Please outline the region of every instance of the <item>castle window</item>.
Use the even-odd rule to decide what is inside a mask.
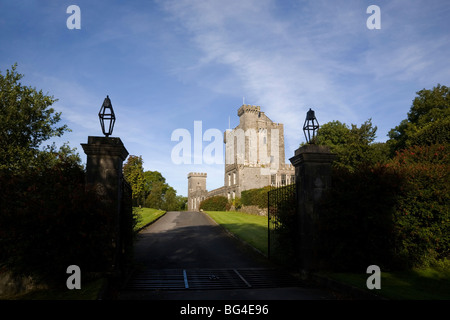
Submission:
[[[229,172],[228,177],[228,186],[232,185],[231,184],[231,175]]]
[[[276,185],[276,174],[272,174],[271,177],[271,185],[274,186]]]
[[[295,183],[295,175],[291,175],[291,184]]]
[[[233,175],[233,184],[236,184],[236,172],[234,172]]]
[[[282,186],[286,185],[286,174],[281,174],[281,185],[284,185]]]

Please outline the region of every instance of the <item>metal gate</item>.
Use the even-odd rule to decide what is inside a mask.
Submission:
[[[297,213],[296,184],[289,185],[271,189],[268,193],[268,255],[270,259],[282,264],[292,266],[296,264],[297,238]]]
[[[290,287],[300,286],[298,280],[288,273],[277,269],[257,268],[238,268],[234,269],[151,269],[136,273],[126,285],[125,290],[206,290],[231,289],[269,288]]]

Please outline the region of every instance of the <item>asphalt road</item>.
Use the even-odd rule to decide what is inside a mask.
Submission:
[[[198,212],[168,212],[156,222],[141,231],[135,247],[135,258],[138,268],[137,272],[158,269],[194,269],[217,268],[223,269],[250,268],[275,268],[273,264],[263,256],[228,234],[205,214]],[[328,292],[304,286],[297,286],[293,287],[233,290],[124,290],[119,294],[119,299],[180,300],[193,300],[228,299],[239,300],[243,299],[286,300],[298,299],[317,300],[334,298],[327,293]]]
[[[267,266],[268,261],[257,253],[244,246],[238,241],[232,238],[219,226],[203,213],[197,212],[167,212],[160,220],[141,231],[135,250],[136,260],[147,267],[160,269],[173,268],[222,268],[255,267]]]

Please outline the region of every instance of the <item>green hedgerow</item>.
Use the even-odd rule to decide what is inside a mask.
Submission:
[[[343,169],[334,169],[331,188],[327,193],[321,204],[321,217],[317,222],[320,234],[319,255],[324,258],[324,264],[333,269],[347,271],[358,270],[374,263],[387,270],[429,266],[450,256],[450,214],[448,205],[450,198],[450,167],[448,153],[448,145],[432,145],[430,146],[414,146],[401,151],[387,164],[361,167],[353,172]]]
[[[201,202],[200,207],[200,209],[207,211],[225,211],[229,210],[231,206],[229,203],[227,198],[223,196],[216,196],[209,198]]]

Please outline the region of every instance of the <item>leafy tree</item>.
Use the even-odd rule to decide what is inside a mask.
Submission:
[[[164,184],[166,183],[166,180],[159,171],[145,171],[144,174],[144,199],[147,199],[151,192],[154,184],[157,182],[160,182]]]
[[[415,145],[421,145],[442,144],[449,143],[450,139],[450,88],[439,84],[431,90],[424,89],[417,92],[417,96],[413,101],[411,108],[407,115],[407,119],[404,119],[400,124],[390,131],[388,135],[390,139],[388,143],[393,154],[397,151]]]
[[[82,161],[80,156],[78,153],[76,148],[70,148],[69,144],[65,143],[57,150],[54,142],[53,144],[45,147],[42,151],[37,154],[36,161],[39,165],[39,168],[50,168],[55,166],[63,162],[69,162],[73,164],[71,165],[77,166],[81,169],[83,169]]]
[[[127,160],[123,167],[123,173],[126,179],[131,186],[132,190],[132,195],[133,205],[138,206],[143,204],[144,187],[145,185],[144,180],[143,161],[141,156],[130,155]]]
[[[159,209],[163,209],[164,200],[164,196],[168,188],[167,184],[166,184],[159,181],[153,183],[152,190],[146,200],[145,203],[146,206],[152,208]]]
[[[176,200],[178,204],[179,208],[180,209],[177,209],[182,211],[187,209],[187,206],[188,198],[180,195],[177,195],[176,198]]]
[[[133,205],[136,206],[143,205],[147,207],[170,211],[175,210],[182,210],[186,207],[187,199],[184,197],[176,195],[176,190],[167,184],[166,180],[160,172],[156,171],[144,171],[143,166],[143,161],[141,156],[130,155],[123,169],[125,177],[132,187],[133,196]]]
[[[170,211],[174,211],[179,210],[179,205],[177,202],[176,195],[176,191],[174,188],[170,187],[168,187],[164,195],[164,203],[162,208],[165,210]]]
[[[57,113],[54,109],[50,107],[57,99],[29,86],[24,86],[20,81],[24,75],[17,73],[17,64],[13,64],[11,70],[7,69],[5,75],[0,74],[0,169],[4,169],[18,171],[37,166],[42,158],[39,148],[43,142],[53,137],[60,137],[65,131],[70,131],[66,125],[60,126],[55,126],[61,119],[61,113]]]
[[[338,157],[334,163],[335,167],[341,167],[346,168],[352,171],[357,167],[366,164],[373,164],[379,162],[383,162],[387,160],[387,146],[383,143],[375,143],[377,127],[372,125],[371,118],[358,127],[352,123],[350,127],[345,124],[338,121],[332,121],[321,126],[318,132],[316,143],[320,145],[325,145],[329,146],[332,152],[336,153]]]

